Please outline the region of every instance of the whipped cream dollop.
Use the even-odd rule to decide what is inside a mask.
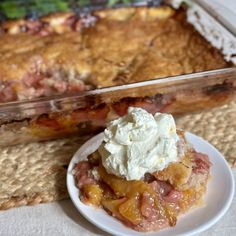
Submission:
[[[102,158],[102,163],[108,173],[131,180],[139,180],[143,178],[145,173],[149,172],[150,173],[162,170],[167,167],[169,163],[178,161],[177,142],[179,139],[176,130],[175,122],[172,116],[168,114],[156,113],[154,116],[143,109],[140,108],[130,107],[126,116],[117,119],[111,122],[105,130],[104,133],[104,140],[98,150]]]

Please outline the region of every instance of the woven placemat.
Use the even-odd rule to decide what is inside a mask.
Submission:
[[[64,199],[68,197],[66,185],[66,171],[69,163],[72,156],[84,141],[77,138],[72,138],[70,139],[66,139],[37,143],[32,143],[24,145],[19,145],[11,147],[2,148],[0,151],[0,210],[1,210],[24,205],[32,205],[44,202],[49,202]]]
[[[231,167],[236,167],[236,99],[230,103],[219,108],[210,109],[210,110],[199,113],[186,115],[176,118],[177,127],[182,129],[193,133],[200,136],[215,146],[225,157]]]
[[[69,162],[73,154],[81,145],[84,141],[77,138],[71,138],[61,140],[37,143],[32,143],[25,145],[20,145],[12,147],[7,147],[0,149],[0,208],[1,210],[24,205],[31,205],[45,202],[49,202],[63,199],[68,197],[66,186],[66,170]],[[176,121],[178,127],[196,134],[207,140],[217,147],[225,156],[230,165],[236,167],[236,100],[227,105],[200,113],[187,115],[177,118]]]

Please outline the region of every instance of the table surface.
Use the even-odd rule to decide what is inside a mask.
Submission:
[[[95,227],[82,217],[78,212],[70,200],[66,200],[62,201],[34,206],[29,206],[12,209],[0,212],[0,235],[7,236],[33,236],[42,235],[58,236],[65,235],[76,236],[109,235]],[[236,236],[236,196],[234,196],[233,202],[229,210],[223,218],[210,229],[200,234],[206,236]],[[236,0],[213,0],[223,4],[236,12]],[[236,169],[233,169],[234,178],[236,181]],[[221,10],[218,7],[217,10]]]

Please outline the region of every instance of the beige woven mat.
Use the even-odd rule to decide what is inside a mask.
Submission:
[[[177,127],[178,127],[186,131],[189,131],[204,138],[204,139],[208,141],[215,146],[218,150],[222,152],[231,167],[236,167],[236,99],[230,103],[219,108],[215,108],[210,110],[195,114],[191,114],[180,117],[176,119]]]
[[[74,138],[47,142],[37,143],[33,143],[25,145],[20,145],[13,147],[8,147],[0,149],[0,209],[6,209],[23,205],[31,205],[43,202],[48,202],[63,199],[68,197],[66,186],[66,168],[74,152],[78,149],[81,144],[81,140]],[[219,108],[214,109],[201,113],[188,115],[177,118],[177,125],[181,128],[201,136],[217,147],[225,156],[231,166],[236,166],[236,101]]]
[[[73,138],[47,142],[37,143],[32,143],[25,145],[19,145],[12,147],[7,147],[0,150],[0,209],[6,209],[23,205],[30,205],[58,200],[68,197],[66,186],[66,172],[68,164],[74,152],[78,149],[81,144],[80,140]]]

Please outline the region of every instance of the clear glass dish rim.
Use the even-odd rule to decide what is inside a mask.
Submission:
[[[126,90],[151,86],[151,85],[160,86],[160,88],[178,85],[187,85],[191,86],[191,84],[196,83],[200,83],[204,81],[204,79],[210,79],[207,77],[211,77],[211,80],[215,80],[219,79],[219,76],[223,76],[227,74],[235,75],[235,82],[236,80],[236,67],[228,67],[230,68],[219,69],[181,75],[161,78],[122,85],[108,87],[85,91],[74,94],[68,94],[56,95],[45,97],[28,100],[8,102],[4,103],[0,103],[0,114],[4,113],[19,107],[23,110],[33,109],[37,107],[48,105],[52,102],[72,102],[76,100],[91,96],[102,95],[111,92],[124,91]],[[220,77],[221,80],[224,79]]]

